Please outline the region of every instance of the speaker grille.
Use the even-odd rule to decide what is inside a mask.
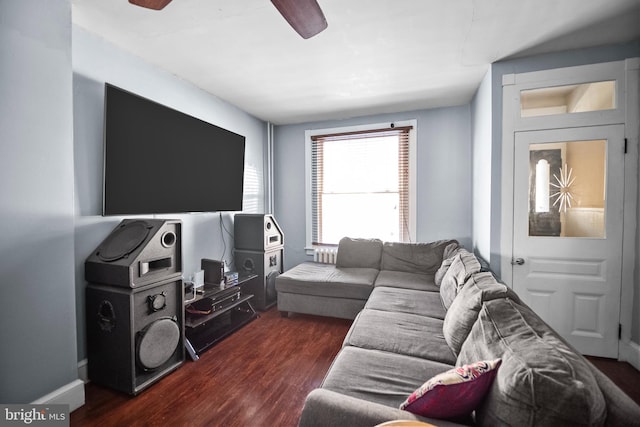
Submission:
[[[137,354],[138,362],[143,369],[148,370],[154,370],[161,366],[172,357],[180,341],[180,329],[175,319],[165,317],[152,322],[139,332],[139,336],[137,346]]]
[[[149,233],[149,228],[145,221],[135,221],[124,224],[110,235],[100,246],[97,251],[98,257],[104,261],[114,261],[124,257],[136,249],[147,237]]]

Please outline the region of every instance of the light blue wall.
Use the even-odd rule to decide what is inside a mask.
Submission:
[[[72,85],[71,42],[71,7],[69,1],[3,0],[0,4],[0,287],[0,403],[29,403],[77,379],[74,256]]]
[[[73,72],[75,187],[75,277],[78,306],[78,360],[85,359],[84,292],[84,262],[87,257],[120,221],[122,217],[102,217],[103,116],[104,112],[104,82],[110,83],[246,137],[244,212],[264,212],[264,182],[266,134],[266,123],[212,95],[145,62],[79,27],[73,26]],[[198,213],[194,214],[168,215],[163,217],[180,219],[182,223],[183,270],[185,278],[200,269],[200,258],[225,259],[232,265],[233,237],[221,228],[220,217],[228,231],[233,232],[232,213]],[[212,168],[225,159],[210,159]]]
[[[491,202],[492,198],[491,189],[491,181],[492,167],[497,166],[492,164],[492,150],[491,105],[492,101],[491,82],[491,69],[489,69],[482,81],[471,103],[471,129],[473,145],[473,152],[472,156],[473,170],[472,188],[473,196],[472,208],[473,216],[473,248],[476,253],[489,262],[491,255]]]
[[[417,230],[416,241],[423,242],[449,238],[456,238],[467,247],[471,248],[471,159],[470,106],[465,106],[381,115],[351,119],[280,126],[276,126],[274,132],[274,170],[275,216],[285,235],[285,269],[311,259],[305,254],[305,130],[329,128],[376,123],[393,122],[416,119],[417,123]]]

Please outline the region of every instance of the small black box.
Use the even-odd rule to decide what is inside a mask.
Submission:
[[[204,279],[205,285],[219,285],[224,279],[224,261],[207,259],[201,259],[201,268],[204,272]]]

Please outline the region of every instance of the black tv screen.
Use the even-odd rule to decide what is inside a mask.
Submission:
[[[104,192],[103,215],[114,215],[228,211],[242,211],[245,137],[116,87],[106,83],[105,88],[105,123]]]

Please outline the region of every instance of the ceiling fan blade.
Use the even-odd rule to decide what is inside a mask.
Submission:
[[[322,11],[316,0],[270,0],[295,31],[306,40],[326,29],[328,24]]]
[[[161,10],[173,0],[129,0],[130,3],[138,6],[150,9],[157,10]]]

